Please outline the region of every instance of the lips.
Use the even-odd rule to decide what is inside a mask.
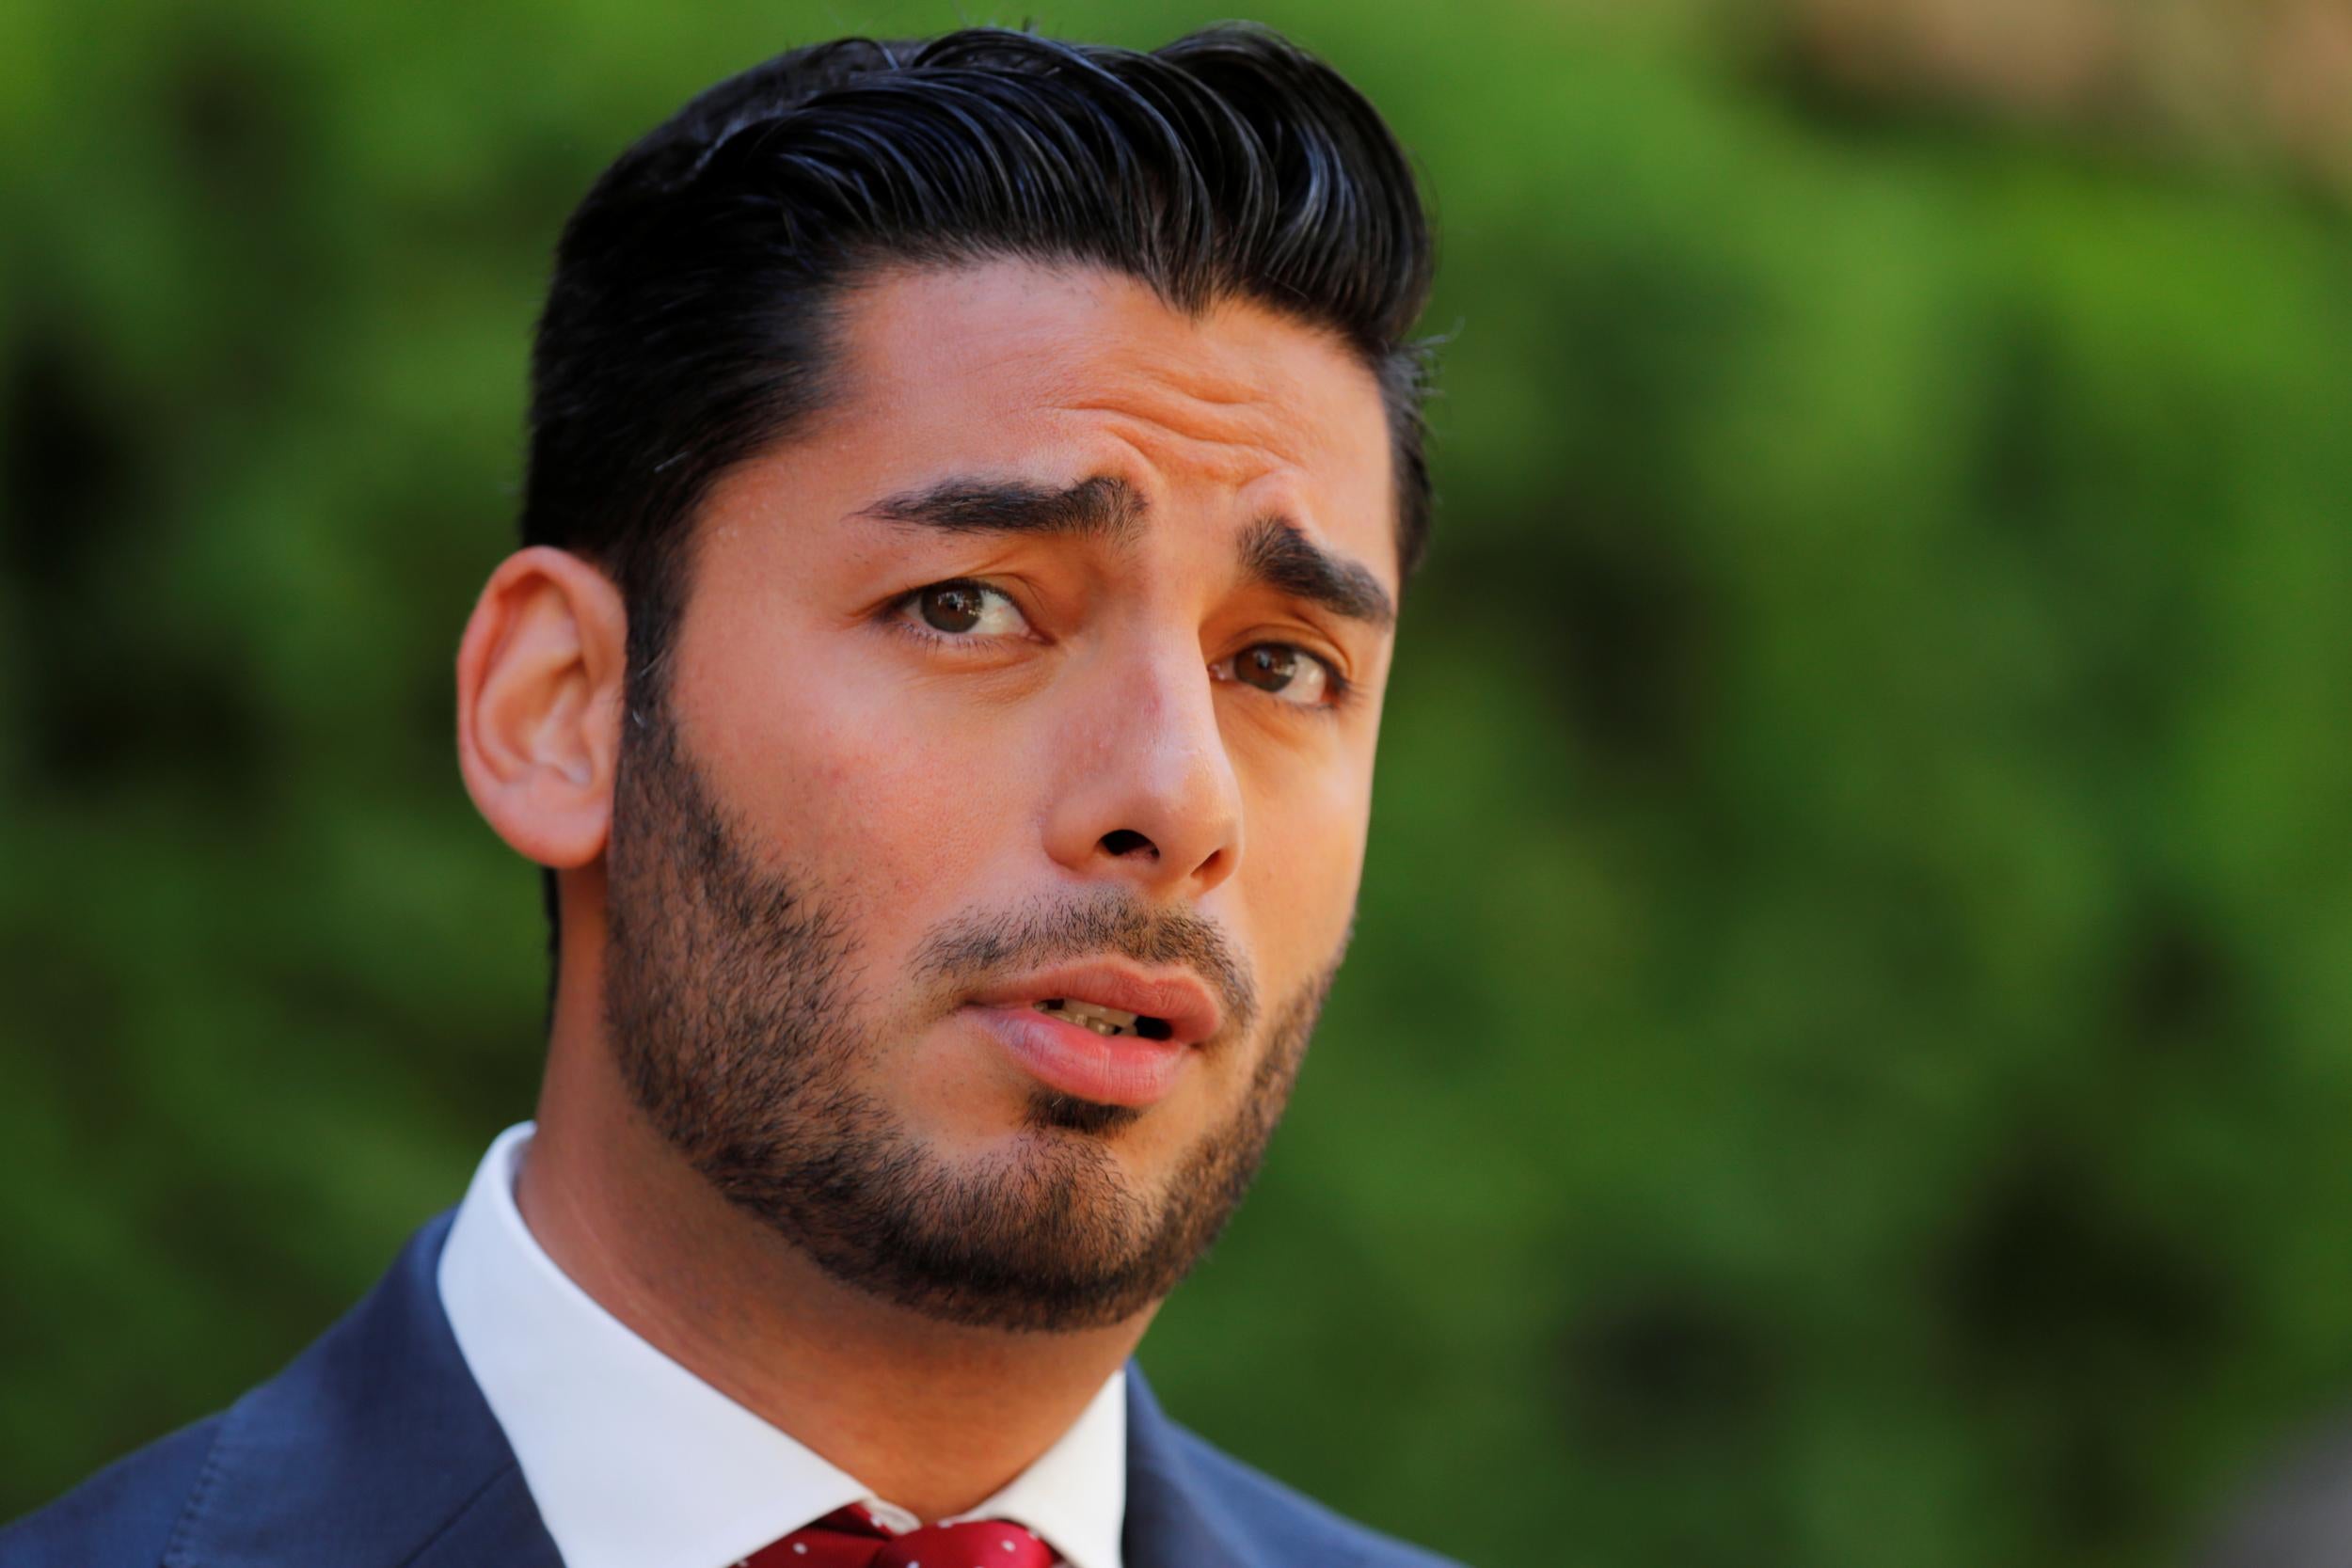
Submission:
[[[1095,1103],[1143,1107],[1169,1093],[1200,1042],[1215,1036],[1222,1015],[1207,987],[1183,974],[1152,975],[1115,966],[1090,965],[1039,973],[991,989],[969,1001],[963,1008],[1025,1072],[1049,1087]]]
[[[1196,1045],[1215,1035],[1221,1022],[1220,1008],[1207,986],[1179,971],[1151,974],[1120,966],[1093,964],[1036,973],[988,990],[972,1000],[982,1007],[1035,1007],[1049,1001],[1064,1004],[1060,1011],[1122,1014],[1166,1025],[1165,1032],[1146,1026],[1136,1033],[1155,1041],[1182,1046]]]

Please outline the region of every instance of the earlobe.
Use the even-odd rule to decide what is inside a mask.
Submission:
[[[537,545],[512,554],[493,572],[469,616],[457,657],[457,737],[460,767],[471,798],[489,825],[516,850],[540,864],[560,869],[585,865],[601,855],[609,827],[626,659],[626,613],[618,588],[594,565],[565,551]]]

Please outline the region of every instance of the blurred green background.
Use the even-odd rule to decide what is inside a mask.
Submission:
[[[1881,0],[1413,8],[1284,0],[1256,13],[1336,61],[1383,106],[1423,164],[1444,231],[1438,543],[1408,601],[1358,946],[1258,1195],[1145,1346],[1166,1402],[1214,1438],[1349,1512],[1484,1565],[2106,1565],[2174,1560],[2259,1454],[2352,1391],[2352,616],[2351,17],[2341,5]],[[561,218],[611,155],[701,85],[795,42],[1022,19],[937,4],[437,5],[19,1],[0,24],[0,1517],[265,1376],[361,1291],[534,1095],[544,974],[537,879],[477,821],[453,765],[450,668],[462,618],[512,533],[526,341]],[[1217,14],[1154,0],[1041,6],[1043,30],[1150,46]]]

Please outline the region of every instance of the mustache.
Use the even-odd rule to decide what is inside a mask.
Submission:
[[[1010,911],[968,911],[937,926],[918,942],[911,966],[918,976],[954,990],[974,989],[1007,972],[1116,955],[1151,967],[1180,966],[1190,969],[1218,995],[1228,1033],[1245,1034],[1257,1019],[1257,988],[1230,941],[1216,924],[1192,911],[1154,907],[1123,894],[1107,891],[1073,899],[1034,901]]]

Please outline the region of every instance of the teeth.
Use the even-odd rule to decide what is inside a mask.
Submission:
[[[1075,999],[1047,999],[1034,1005],[1038,1010],[1092,1029],[1099,1035],[1109,1037],[1136,1033],[1137,1015]]]

